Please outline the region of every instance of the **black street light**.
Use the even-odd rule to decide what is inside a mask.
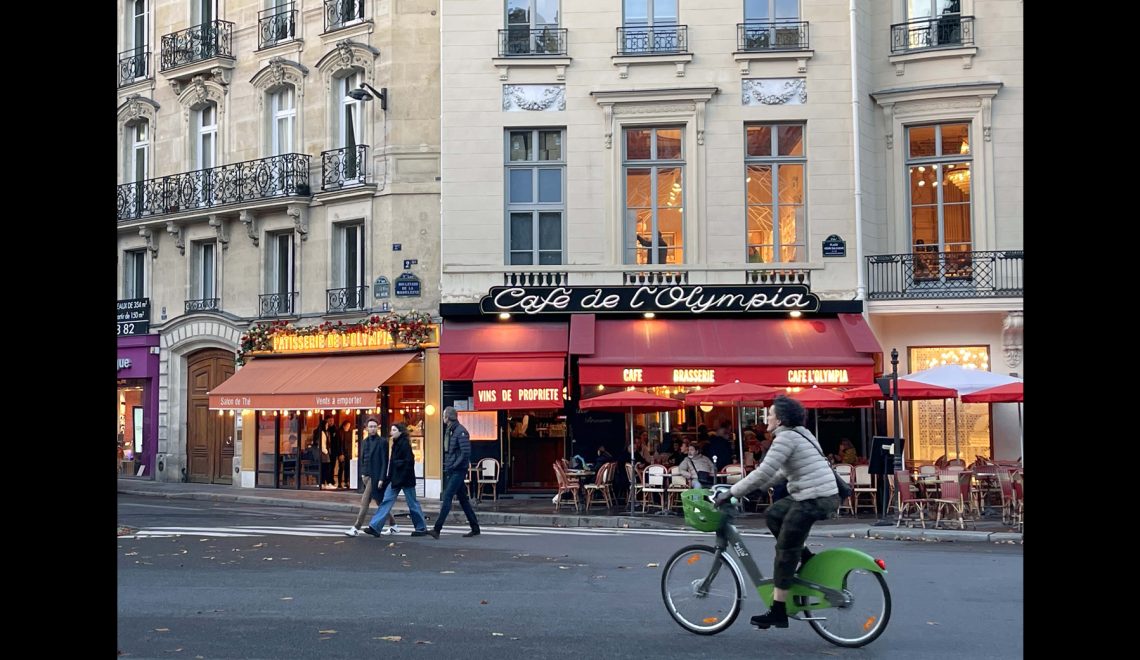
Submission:
[[[892,474],[902,470],[902,457],[900,407],[898,385],[898,351],[894,347],[891,352],[892,373],[889,377],[876,379],[885,396],[889,395],[893,403],[894,413],[893,465]],[[894,524],[887,519],[891,490],[889,479],[883,492],[886,496],[883,503],[880,520],[872,526],[886,526]],[[885,479],[887,475],[882,475]]]
[[[387,111],[387,88],[385,87],[379,90],[362,81],[359,88],[348,91],[347,96],[356,100],[368,101],[374,98],[379,98],[381,110]]]

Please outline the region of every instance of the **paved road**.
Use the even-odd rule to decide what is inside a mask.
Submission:
[[[667,616],[660,598],[660,565],[680,546],[710,537],[705,534],[642,530],[487,527],[479,538],[462,539],[465,527],[448,527],[440,540],[402,536],[381,539],[342,536],[350,517],[298,509],[189,501],[158,503],[154,498],[119,496],[119,522],[135,532],[118,540],[118,646],[124,658],[358,658],[363,656],[445,658],[502,657],[557,658],[594,655],[622,658],[737,658],[835,655],[882,658],[1022,658],[1023,546],[852,540],[844,543],[886,560],[894,607],[890,625],[881,638],[862,650],[839,649],[822,640],[805,624],[795,622],[786,630],[755,631],[746,618],[762,609],[756,597],[746,599],[742,616],[728,631],[710,638],[686,633]],[[757,534],[747,539],[769,573],[772,538]],[[813,550],[837,546],[839,539],[821,539]]]

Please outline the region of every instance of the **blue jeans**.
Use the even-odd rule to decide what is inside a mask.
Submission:
[[[382,502],[369,524],[379,532],[378,525],[383,524],[391,510],[400,491],[404,493],[413,524],[416,531],[426,531],[426,524],[421,507],[417,499],[414,486],[406,487],[396,490],[389,484],[384,493]]]
[[[471,505],[464,481],[465,475],[462,471],[457,471],[446,474],[443,492],[441,496],[441,506],[435,526],[436,531],[442,529],[447,517],[450,512],[452,499],[457,496],[472,531],[479,528],[478,521]]]

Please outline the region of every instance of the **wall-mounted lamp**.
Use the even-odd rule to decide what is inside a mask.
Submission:
[[[347,96],[356,100],[368,101],[378,97],[381,109],[387,111],[387,88],[385,87],[379,90],[366,83],[362,82],[359,88],[348,91]]]

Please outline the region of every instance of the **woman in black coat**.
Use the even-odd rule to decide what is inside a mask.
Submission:
[[[415,487],[416,482],[414,458],[406,423],[400,422],[391,427],[393,442],[386,472],[379,492],[383,493],[380,506],[369,525],[374,529],[388,516],[399,493],[403,491],[415,530],[411,536],[427,536],[427,528],[421,507],[416,496]]]

